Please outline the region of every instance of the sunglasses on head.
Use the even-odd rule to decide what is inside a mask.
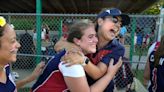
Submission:
[[[108,19],[114,23],[118,23],[118,19],[116,17],[110,16],[108,16],[103,19]]]

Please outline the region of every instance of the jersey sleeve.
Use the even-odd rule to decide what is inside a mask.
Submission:
[[[154,49],[156,44],[156,42],[154,43],[150,46],[148,50],[147,57],[149,56]]]
[[[112,52],[104,56],[101,61],[102,62],[106,64],[108,66],[109,63],[112,58],[114,59],[114,64],[118,62],[119,58],[124,56],[125,50],[126,49],[122,46],[121,46],[117,47],[117,48],[112,50]]]
[[[81,77],[85,76],[85,72],[83,67],[81,66],[83,65],[78,64],[70,66],[71,67],[66,67],[67,64],[62,64],[62,62],[60,62],[59,67],[59,69],[63,75],[63,76],[72,77]]]

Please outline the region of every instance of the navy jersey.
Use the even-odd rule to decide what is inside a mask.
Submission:
[[[149,51],[150,54],[149,55],[150,71],[150,83],[151,81],[149,88],[148,87],[149,92],[164,92],[164,63],[163,65],[164,60],[164,56],[161,56],[159,60],[160,60],[157,68],[156,66],[155,68],[154,63],[154,54],[157,49],[159,46],[159,42],[154,43],[150,48]]]
[[[156,90],[156,82],[157,74],[157,70],[154,66],[154,51],[152,51],[149,56],[149,60],[150,74],[150,86],[148,88],[149,92],[155,92],[152,90]]]
[[[67,89],[63,76],[59,70],[58,66],[60,62],[61,57],[65,54],[65,50],[57,54],[48,61],[47,65],[43,71],[43,72],[39,77],[35,84],[32,87],[31,92],[65,92]]]
[[[161,56],[160,59],[159,64],[157,68],[157,91],[155,92],[164,92],[164,56]]]
[[[0,92],[17,92],[16,86],[14,82],[10,73],[10,68],[9,64],[5,66],[5,69],[7,78],[6,83],[1,83],[0,81]]]
[[[125,51],[125,49],[117,39],[115,39],[110,42],[103,48],[97,51],[96,53],[87,55],[90,59],[95,65],[98,64],[99,60],[100,61],[104,63],[108,66],[110,59],[113,58],[114,60],[114,64],[117,63],[117,62],[122,55],[123,58]],[[107,88],[106,88],[104,92],[113,92],[114,86],[114,81],[111,81]],[[92,78],[87,75],[87,79],[89,84],[91,85],[95,82]]]

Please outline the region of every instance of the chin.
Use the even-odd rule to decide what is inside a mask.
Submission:
[[[96,51],[96,49],[92,49],[91,51],[90,49],[90,53],[95,53]]]
[[[12,58],[11,60],[12,62],[16,62],[17,59],[16,58]]]
[[[111,38],[109,39],[112,40],[115,38],[113,37]]]

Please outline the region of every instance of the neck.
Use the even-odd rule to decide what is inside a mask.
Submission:
[[[100,49],[107,45],[109,42],[110,41],[106,40],[101,36],[97,38],[99,38],[99,39],[97,47],[98,45],[98,49]]]
[[[0,72],[4,70],[4,66],[0,65]]]
[[[6,64],[0,61],[0,72],[3,71],[4,68]]]

